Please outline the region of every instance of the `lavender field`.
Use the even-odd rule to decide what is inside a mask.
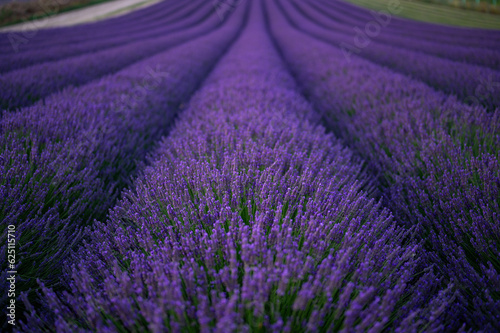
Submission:
[[[387,10],[373,11],[336,0],[166,0],[128,14],[93,23],[68,27],[0,33],[0,304],[2,309],[1,332],[500,332],[500,30],[454,27],[401,19],[399,0],[388,0]]]

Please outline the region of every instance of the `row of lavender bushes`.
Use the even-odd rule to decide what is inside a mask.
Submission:
[[[494,331],[500,329],[500,231],[498,223],[500,214],[500,181],[499,148],[500,109],[490,112],[483,108],[464,105],[454,97],[442,94],[415,80],[356,57],[347,65],[342,51],[295,30],[276,6],[270,6],[269,14],[273,17],[273,32],[282,51],[306,93],[323,115],[327,125],[368,162],[368,170],[379,179],[379,185],[388,205],[401,223],[417,228],[417,233],[429,251],[427,261],[434,264],[441,274],[459,292],[456,302],[447,315],[448,329],[459,329],[464,322],[470,327]]]
[[[70,87],[38,104],[15,113],[6,114],[1,122],[0,151],[0,198],[2,286],[6,284],[6,243],[7,225],[14,224],[19,235],[17,257],[23,259],[18,262],[18,291],[31,291],[30,298],[34,297],[33,289],[37,289],[37,280],[59,289],[62,264],[73,248],[84,237],[84,227],[97,218],[102,218],[118,196],[121,189],[128,184],[131,176],[160,137],[167,132],[179,108],[194,91],[235,37],[240,28],[243,14],[239,14],[227,20],[223,26],[173,49],[142,61],[115,74],[79,88]],[[0,300],[3,308],[7,297],[5,292]]]

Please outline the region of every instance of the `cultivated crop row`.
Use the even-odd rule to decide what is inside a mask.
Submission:
[[[51,285],[59,282],[62,264],[72,248],[83,237],[83,227],[104,214],[117,197],[121,188],[128,184],[131,175],[156,142],[168,129],[181,103],[187,99],[231,42],[240,29],[243,13],[239,12],[221,27],[199,38],[140,62],[117,73],[80,88],[69,88],[32,107],[23,109],[16,113],[5,114],[1,124],[0,218],[2,222],[2,258],[6,257],[5,241],[7,225],[15,224],[20,235],[18,254],[23,260],[17,270],[21,279],[18,283],[20,289],[25,291],[36,287],[36,278]],[[2,259],[2,273],[6,274],[6,260]],[[2,294],[3,305],[7,295]],[[2,283],[7,280],[2,274]]]
[[[268,13],[273,17],[273,31],[285,57],[310,98],[324,116],[326,123],[368,162],[371,173],[377,176],[387,202],[401,223],[418,227],[418,235],[429,252],[429,264],[434,263],[445,277],[460,291],[460,297],[450,316],[450,327],[453,318],[457,319],[457,313],[468,312],[464,316],[472,323],[493,323],[497,329],[500,300],[497,294],[500,280],[499,216],[500,212],[500,181],[499,148],[500,109],[490,114],[483,108],[464,105],[455,98],[442,94],[419,82],[358,58],[346,63],[343,52],[293,29],[276,7],[272,6]]]

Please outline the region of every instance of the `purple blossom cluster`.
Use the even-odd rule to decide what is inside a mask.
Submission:
[[[304,90],[321,113],[329,127],[349,144],[357,154],[367,161],[371,173],[379,178],[379,185],[388,205],[402,223],[417,227],[417,233],[429,251],[427,260],[437,265],[442,275],[460,292],[455,305],[450,312],[449,326],[458,329],[464,320],[470,325],[495,330],[500,329],[500,243],[499,221],[500,211],[500,179],[499,148],[500,108],[489,113],[482,107],[465,105],[452,96],[448,96],[434,90],[422,83],[359,58],[354,58],[346,65],[342,51],[293,29],[277,7],[270,6],[274,36]]]
[[[495,332],[500,330],[500,90],[500,32],[446,27],[400,19],[393,12],[374,12],[333,0],[165,1],[129,14],[91,24],[23,33],[0,34],[0,287],[7,290],[7,226],[15,226],[18,248],[16,295],[18,319],[15,332],[338,332]],[[364,45],[354,34],[376,24],[379,30],[365,34]],[[10,299],[0,294],[0,307],[5,308]],[[1,331],[13,328],[1,321]]]

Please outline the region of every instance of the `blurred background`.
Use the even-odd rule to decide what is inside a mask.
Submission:
[[[385,10],[389,2],[396,1],[400,3],[402,10],[399,15],[404,18],[447,25],[492,29],[500,29],[500,7],[497,0],[342,0],[362,7],[379,10]],[[125,0],[0,0],[0,27],[37,19],[106,2],[121,2]]]

